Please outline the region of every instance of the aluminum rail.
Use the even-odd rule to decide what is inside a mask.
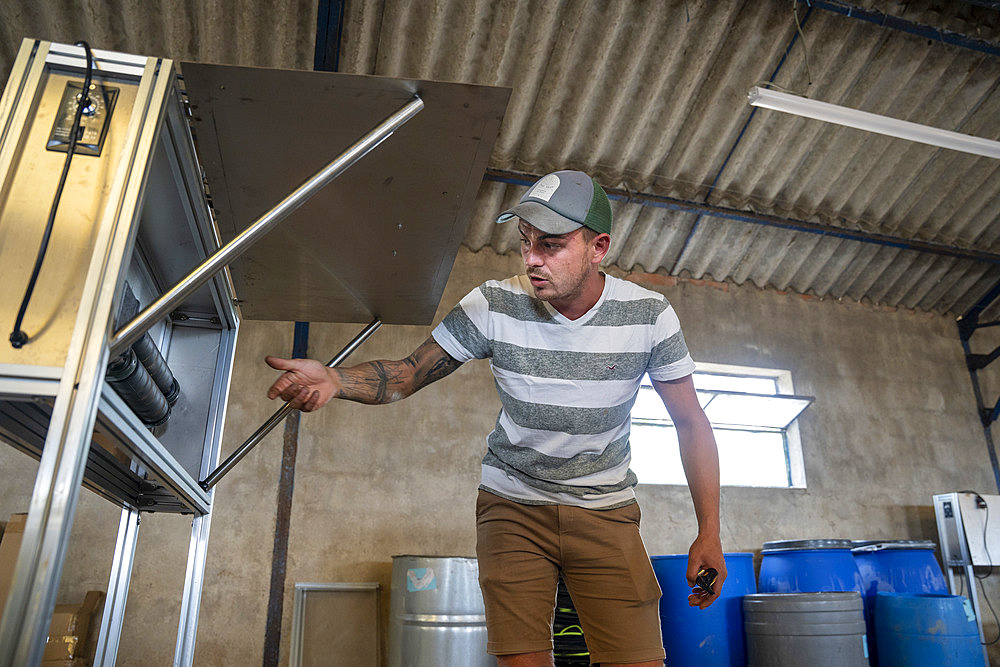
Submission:
[[[278,223],[303,204],[318,191],[345,171],[423,109],[425,103],[415,94],[413,99],[399,110],[387,118],[343,153],[300,186],[231,241],[219,250],[143,311],[114,335],[110,342],[111,356],[119,354],[162,318],[179,305],[189,296],[228,264],[244,253],[256,242],[275,227]]]
[[[258,430],[202,481],[198,483],[202,488],[208,491],[226,474],[278,424],[293,410],[287,402],[276,411]],[[326,364],[329,369],[339,365],[354,351],[372,335],[382,324],[380,320],[375,319],[368,325],[346,346]]]

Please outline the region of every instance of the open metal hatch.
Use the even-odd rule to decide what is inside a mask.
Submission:
[[[324,188],[264,240],[230,265],[243,317],[250,319],[344,322],[365,322],[376,318],[386,324],[429,324],[436,310],[471,212],[511,90],[505,88],[332,73],[276,70],[183,62],[181,66],[191,106],[200,159],[205,170],[223,241],[227,242],[371,127],[373,120],[384,118],[418,94],[425,109],[335,181]]]
[[[96,655],[99,664],[114,664],[141,511],[181,512],[194,515],[174,664],[191,664],[214,494],[205,477],[219,461],[236,339],[241,318],[372,323],[329,364],[338,363],[382,323],[430,324],[463,235],[510,93],[509,89],[360,76],[183,63],[183,82],[170,60],[25,39],[0,101],[0,321],[16,322],[10,345],[0,345],[0,438],[40,460],[10,594],[0,622],[0,667],[38,663],[42,654],[81,485],[123,507]],[[65,192],[55,187],[61,173],[67,173]],[[32,301],[30,286],[37,274],[39,287]]]

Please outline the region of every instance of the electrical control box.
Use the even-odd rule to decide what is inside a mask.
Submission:
[[[946,566],[957,567],[969,565],[978,566],[1000,565],[1000,495],[983,495],[968,491],[934,495],[934,505],[941,545],[943,562]]]
[[[91,83],[86,106],[82,109],[74,154],[97,156],[101,153],[120,88]],[[83,99],[83,84],[73,81],[67,81],[55,120],[46,146],[47,150],[65,153],[68,149],[77,109],[77,103]]]

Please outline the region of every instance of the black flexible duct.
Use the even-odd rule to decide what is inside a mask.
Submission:
[[[147,332],[146,334],[132,345],[132,349],[135,353],[139,361],[148,372],[157,386],[171,406],[175,403],[180,392],[179,385],[163,357]]]
[[[106,375],[107,381],[135,414],[148,426],[155,427],[164,424],[169,417],[170,407],[165,397],[144,367],[138,360],[133,350],[131,348],[110,363]]]

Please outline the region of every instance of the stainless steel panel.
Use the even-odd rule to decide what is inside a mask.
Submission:
[[[174,665],[192,665],[193,661],[201,598],[211,525],[211,513],[193,518],[192,527],[175,651]],[[212,391],[213,399],[210,403],[206,441],[199,478],[215,467],[219,461],[236,341],[235,319],[231,328],[223,331],[219,341],[216,370]],[[219,295],[232,297],[220,276],[215,282]],[[222,311],[230,317],[235,317],[231,303],[227,301],[228,308]],[[214,491],[208,491],[209,500],[214,503]]]
[[[221,331],[191,327],[174,326],[169,351],[165,351],[168,364],[181,388],[181,394],[172,408],[170,418],[162,430],[157,432],[158,441],[180,464],[192,478],[200,479],[204,449],[208,432],[208,414],[212,404],[212,393]]]
[[[158,319],[172,312],[189,296],[223,269],[240,257],[289,215],[320,190],[378,145],[423,108],[423,101],[415,96],[402,107],[381,122],[257,219],[246,229],[212,255],[114,335],[111,345],[112,352],[117,355],[127,346],[137,341],[146,329]]]
[[[137,240],[138,255],[142,257],[155,284],[155,292],[142,296],[135,294],[145,306],[175,284],[204,259],[205,253],[186,221],[196,219],[197,212],[183,188],[184,184],[177,161],[177,156],[168,133],[163,131],[150,167],[149,183],[146,188],[145,200]],[[183,306],[184,313],[215,315],[215,307],[208,286],[203,286],[187,299]]]
[[[464,231],[511,91],[504,88],[328,73],[210,65],[184,62],[182,68],[192,106],[199,149],[214,202],[223,242],[231,239],[369,129],[417,94],[425,101],[425,110],[295,213],[231,268],[243,316],[253,319],[364,322],[377,318],[391,324],[428,324],[433,317]]]

